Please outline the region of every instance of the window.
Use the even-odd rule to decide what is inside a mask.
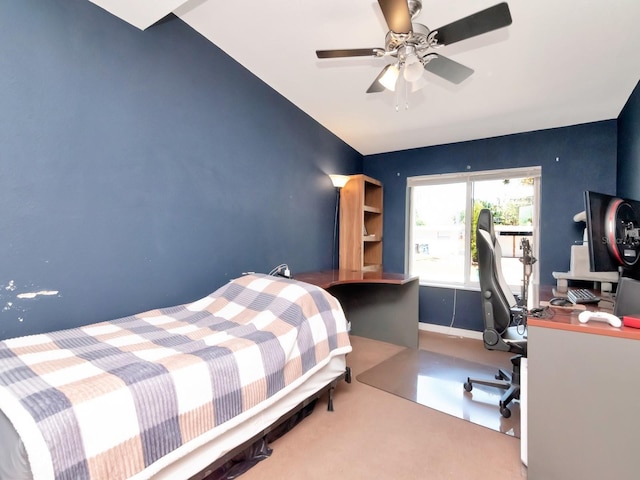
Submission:
[[[467,173],[413,177],[407,178],[408,220],[406,255],[407,270],[410,274],[419,276],[422,283],[442,285],[478,287],[478,275],[475,245],[475,232],[477,215],[482,208],[489,208],[493,213],[494,227],[502,248],[502,268],[506,280],[516,293],[522,284],[523,272],[521,241],[524,237],[529,240],[536,258],[538,245],[537,236],[541,167],[523,168]],[[531,283],[537,283],[537,264],[534,265]]]

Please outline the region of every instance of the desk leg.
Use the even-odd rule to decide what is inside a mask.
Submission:
[[[346,317],[351,323],[351,334],[413,348],[418,348],[418,325],[419,283],[417,278],[403,285],[391,284],[349,284],[337,285],[330,288],[329,292],[339,300],[345,312]]]

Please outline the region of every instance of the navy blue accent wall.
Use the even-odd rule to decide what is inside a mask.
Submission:
[[[382,181],[385,190],[384,197],[385,220],[384,229],[384,268],[388,271],[404,271],[406,208],[406,179],[411,176],[534,166],[542,166],[540,246],[539,260],[542,284],[556,283],[552,276],[552,271],[569,271],[570,248],[573,243],[582,239],[583,224],[573,223],[573,216],[584,209],[583,191],[590,190],[613,194],[616,190],[617,125],[614,120],[519,134],[368,156],[364,160],[364,173]],[[469,292],[477,299],[457,304],[456,319],[467,317],[463,324],[456,321],[454,327],[482,330],[479,292]],[[421,293],[420,321],[448,325],[453,314],[449,313],[444,317],[429,312],[429,304],[423,305],[429,298],[443,295],[439,290],[435,292]],[[439,306],[449,312],[453,309],[453,300],[443,300],[447,307]],[[465,312],[467,303],[472,312]],[[422,291],[433,287],[421,287]]]
[[[0,219],[0,338],[67,328],[194,300],[207,294],[246,271],[266,272],[280,263],[287,263],[294,272],[331,268],[335,193],[327,174],[362,172],[362,156],[337,138],[177,18],[141,32],[86,0],[23,0],[2,3],[0,19]]]
[[[638,83],[635,88],[622,111],[618,119],[618,163],[617,186],[617,194],[618,196],[640,200],[640,83]]]
[[[424,286],[420,287],[419,300],[419,317],[421,322],[452,327],[469,330],[478,330],[478,313],[480,305],[479,292],[462,289],[458,289]]]

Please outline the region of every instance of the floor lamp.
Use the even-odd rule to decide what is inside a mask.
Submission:
[[[332,269],[336,269],[335,263],[336,249],[336,242],[337,232],[338,218],[340,195],[340,191],[346,184],[349,181],[350,177],[346,175],[340,175],[332,174],[328,176],[331,178],[332,183],[336,190],[336,199],[335,206],[334,227],[333,235],[332,252]]]

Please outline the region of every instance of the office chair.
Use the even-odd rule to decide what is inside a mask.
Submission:
[[[499,369],[494,380],[473,378],[469,377],[463,388],[469,393],[475,384],[486,385],[506,390],[499,403],[500,411],[505,418],[510,417],[511,412],[508,406],[511,401],[520,398],[520,365],[522,357],[526,357],[527,347],[524,325],[515,325],[517,321],[525,318],[526,308],[519,305],[504,279],[501,267],[501,248],[494,231],[492,214],[488,209],[484,209],[479,213],[476,230],[476,239],[483,317],[484,321],[483,342],[486,349],[517,353],[511,358],[512,373]]]

